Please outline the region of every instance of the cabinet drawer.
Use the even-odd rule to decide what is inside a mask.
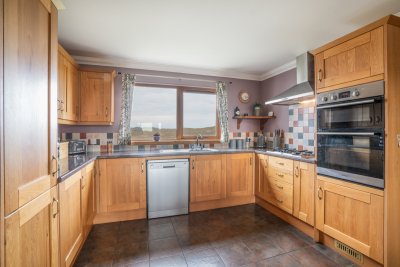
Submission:
[[[268,177],[272,179],[277,179],[290,184],[293,184],[293,173],[292,173],[287,170],[283,168],[279,168],[273,167],[271,166],[268,171]]]
[[[270,156],[269,159],[269,166],[280,170],[281,171],[287,172],[291,174],[293,173],[293,160],[283,158],[273,157]]]
[[[269,179],[269,189],[267,195],[267,201],[274,205],[291,214],[293,213],[293,186],[290,184],[281,181],[277,179]]]

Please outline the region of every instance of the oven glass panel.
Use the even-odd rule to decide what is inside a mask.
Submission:
[[[340,130],[344,130],[348,131],[360,129],[368,129],[381,128],[383,127],[382,104],[382,100],[380,99],[373,103],[346,106],[342,106],[327,108],[317,109],[318,119],[318,131]]]
[[[381,135],[369,136],[339,135],[318,135],[317,140],[318,138],[318,167],[322,167],[335,170],[362,175],[377,178],[383,179],[384,158],[383,145],[383,139]]]

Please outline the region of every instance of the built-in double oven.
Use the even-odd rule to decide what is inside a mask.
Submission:
[[[323,93],[317,95],[317,173],[323,175],[379,188],[384,188],[384,81],[375,82],[336,90]]]

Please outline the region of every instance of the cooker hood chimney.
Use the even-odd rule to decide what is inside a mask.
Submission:
[[[265,102],[266,105],[270,104],[277,105],[290,105],[297,104],[303,101],[310,100],[314,98],[314,59],[313,55],[308,52],[296,57],[296,59],[297,85],[292,87],[280,94],[270,99]]]

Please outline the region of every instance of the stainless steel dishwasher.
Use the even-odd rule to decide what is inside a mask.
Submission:
[[[152,160],[147,162],[147,184],[148,214],[149,219],[154,218],[178,215],[188,213],[189,183],[189,163],[188,159],[175,159],[171,160]]]

